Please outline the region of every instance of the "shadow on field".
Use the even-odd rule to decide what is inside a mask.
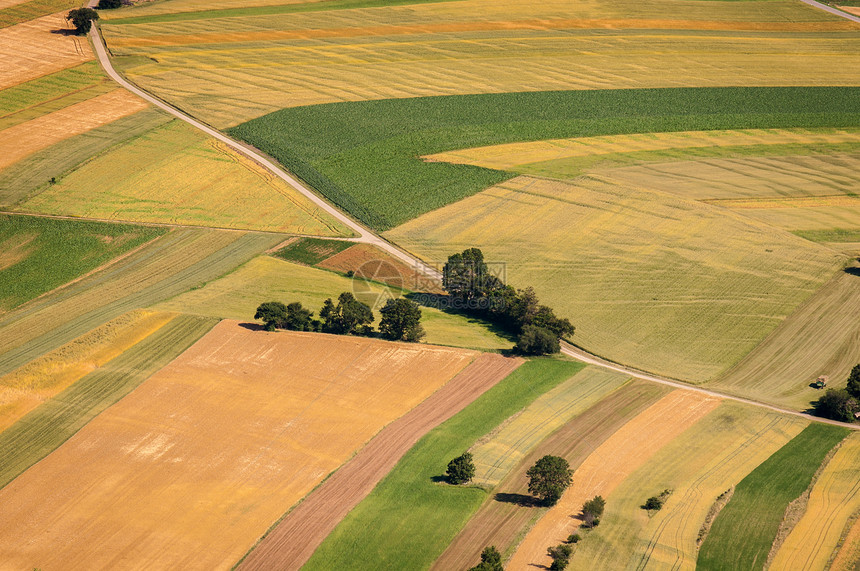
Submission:
[[[532,496],[523,494],[511,493],[497,493],[494,497],[495,501],[505,503],[515,504],[521,507],[539,507],[541,504],[540,500]]]
[[[403,296],[421,306],[433,308],[448,314],[462,317],[471,324],[475,324],[484,327],[493,333],[504,339],[508,340],[512,343],[516,343],[516,336],[501,327],[497,324],[485,319],[480,318],[473,313],[453,307],[452,298],[448,295],[423,292],[412,292]]]
[[[77,34],[76,30],[72,29],[56,29],[51,31],[52,34],[57,34],[65,36],[73,36],[77,35]]]
[[[244,322],[239,324],[240,327],[253,331],[264,331],[265,327],[261,324],[255,323]]]
[[[845,269],[844,271],[849,274],[851,275],[860,277],[860,267],[850,267]]]

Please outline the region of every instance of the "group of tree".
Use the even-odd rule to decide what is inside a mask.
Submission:
[[[573,335],[575,329],[568,319],[557,317],[551,308],[541,304],[533,288],[517,289],[507,285],[490,271],[481,250],[477,248],[471,248],[450,256],[443,270],[443,288],[456,302],[455,306],[476,314],[496,324],[518,336],[516,349],[525,354],[542,354],[555,353],[560,350],[559,339]]]
[[[489,546],[484,549],[481,555],[481,563],[469,569],[468,571],[502,571],[504,570],[500,553],[495,546]]]
[[[552,571],[563,571],[569,565],[570,559],[573,549],[571,545],[563,543],[557,546],[548,548],[546,553],[552,558],[552,563],[549,568]]]
[[[855,414],[860,413],[860,364],[854,366],[848,378],[846,389],[829,389],[814,403],[814,411],[816,415],[835,420],[846,422],[852,422],[856,420]]]
[[[339,295],[336,303],[330,298],[326,299],[319,313],[319,319],[314,319],[314,313],[303,307],[300,302],[294,302],[287,305],[276,301],[263,303],[258,307],[254,318],[263,321],[266,330],[286,329],[296,331],[310,331],[346,335],[375,336],[371,325],[375,318],[371,308],[366,304],[356,299],[352,293],[344,292]],[[420,307],[413,302],[404,298],[388,300],[380,312],[382,316],[379,325],[379,335],[387,340],[417,342],[424,336],[424,330],[420,323],[421,315]]]

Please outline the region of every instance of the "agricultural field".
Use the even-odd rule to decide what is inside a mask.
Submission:
[[[182,122],[173,120],[85,163],[19,206],[19,210],[95,218],[217,227],[338,236],[349,235],[349,231],[290,186],[259,166]]]
[[[346,291],[355,293],[356,298],[377,310],[375,324],[379,322],[378,310],[390,296],[404,294],[403,290],[359,279],[355,280],[327,271],[289,262],[268,256],[253,259],[223,278],[154,306],[158,310],[191,313],[251,322],[258,306],[265,301],[299,302],[316,313],[326,298],[336,299],[339,294]],[[506,335],[498,334],[476,319],[461,315],[445,313],[436,309],[423,307],[421,321],[427,335],[422,341],[432,344],[455,346],[486,350],[509,349],[513,343]]]
[[[289,240],[271,255],[289,261],[314,266],[352,246],[351,242],[314,238],[297,238]]]
[[[627,478],[663,448],[719,406],[721,400],[684,390],[675,390],[661,398],[619,429],[592,452],[575,471],[573,482],[556,505],[549,509],[528,533],[515,551],[508,564],[511,569],[521,569],[531,565],[549,564],[546,548],[564,542],[569,535],[578,531],[581,522],[577,517],[584,502],[597,495],[607,497]]]
[[[187,4],[179,2],[174,15],[170,3],[122,10],[103,23],[106,40],[122,71],[138,84],[219,127],[229,127],[277,109],[334,102],[478,93],[678,87],[816,85],[857,85],[850,61],[860,40],[860,26],[796,2],[724,2],[674,1],[670,11],[660,0],[573,3],[562,0],[512,5],[504,0],[467,0],[456,2],[391,3],[360,1],[217,9],[189,14]]]
[[[815,423],[811,424],[738,483],[730,500],[719,513],[701,547],[697,568],[706,570],[736,568],[763,569],[773,542],[788,505],[806,490],[825,457],[832,448],[847,436],[848,429]]]
[[[472,351],[392,343],[368,339],[284,332],[270,333],[250,330],[225,320],[168,366],[155,374],[124,399],[94,419],[56,451],[0,491],[4,508],[0,536],[4,561],[17,566],[57,566],[75,562],[111,567],[131,556],[137,564],[164,567],[188,566],[211,568],[239,559],[276,519],[334,470],[385,425],[407,412],[460,372],[478,355]],[[40,500],[46,486],[51,486],[51,503]]]
[[[0,28],[4,28],[18,24],[27,22],[37,18],[81,6],[77,0],[4,0],[0,5]]]
[[[427,567],[433,562],[486,498],[487,491],[476,487],[457,487],[434,482],[443,476],[448,461],[464,452],[472,443],[539,396],[570,377],[582,368],[581,364],[562,360],[541,359],[527,362],[452,418],[431,431],[408,452],[387,476],[331,533],[303,568],[308,570],[350,567],[355,568],[398,569]]]
[[[78,222],[22,216],[0,215],[0,315],[55,288],[81,276],[163,234],[163,230],[136,226],[88,222]]]

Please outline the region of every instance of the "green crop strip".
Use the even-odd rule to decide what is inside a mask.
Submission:
[[[514,176],[510,173],[465,165],[424,162],[419,157],[450,150],[504,143],[585,136],[720,129],[799,127],[846,127],[860,125],[860,101],[853,87],[787,87],[783,88],[694,88],[541,92],[432,97],[328,104],[286,109],[257,118],[229,130],[232,135],[245,140],[273,156],[333,202],[377,230],[386,230],[427,212],[459,200]]]
[[[274,256],[288,261],[293,261],[312,266],[321,262],[354,245],[353,242],[312,238],[302,238],[273,253]]]

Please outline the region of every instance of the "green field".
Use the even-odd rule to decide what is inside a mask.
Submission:
[[[726,129],[801,127],[840,127],[860,125],[860,102],[851,88],[725,88],[543,92],[420,98],[332,104],[285,109],[231,128],[229,132],[270,154],[342,208],[376,229],[384,230],[461,199],[508,178],[511,174],[473,166],[421,161],[418,157],[448,150],[521,141],[631,133]]]
[[[6,311],[70,281],[116,257],[164,233],[165,230],[125,225],[50,219],[25,216],[8,216],[0,216],[0,312]]]
[[[360,280],[353,280],[336,273],[293,263],[263,255],[252,260],[221,279],[155,306],[158,310],[191,313],[252,322],[257,306],[265,301],[300,302],[316,314],[326,298],[335,298],[342,292],[354,292],[357,298],[378,310],[389,295],[402,295],[402,290]],[[422,308],[422,323],[427,335],[422,341],[427,343],[489,350],[508,349],[514,344],[512,340],[489,329],[484,322],[466,316],[446,313],[430,308]],[[379,324],[379,315],[377,310],[375,324]]]
[[[278,250],[271,255],[285,260],[313,266],[338,253],[354,245],[352,242],[311,238],[300,238]]]
[[[702,570],[763,569],[766,560],[788,504],[806,490],[824,458],[831,449],[850,432],[845,428],[815,423],[809,426],[755,469],[737,485],[731,499],[718,515],[699,552],[697,568]]]
[[[542,394],[570,377],[582,368],[582,364],[562,360],[540,359],[527,362],[465,409],[426,435],[406,454],[389,474],[333,531],[303,568],[307,570],[353,568],[394,569],[398,570],[428,567],[434,561],[487,497],[486,491],[476,487],[458,487],[437,483],[433,479],[444,475],[446,464],[464,451],[479,438]]]
[[[150,376],[178,356],[213,327],[218,320],[191,316],[179,316],[150,336],[38,407],[0,434],[0,455],[4,460],[0,470],[0,487],[4,486],[29,467],[48,455],[100,413],[133,390]]]

